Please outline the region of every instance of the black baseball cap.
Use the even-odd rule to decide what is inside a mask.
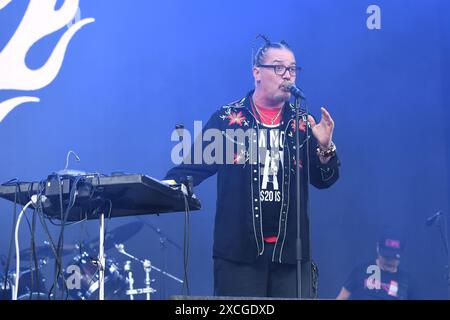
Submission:
[[[395,235],[384,234],[379,237],[377,244],[378,244],[379,254],[384,257],[389,258],[393,258],[400,259],[402,253],[404,248],[404,242],[400,237]]]

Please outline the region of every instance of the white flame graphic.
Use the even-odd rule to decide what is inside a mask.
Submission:
[[[78,10],[79,0],[65,0],[62,6],[57,10],[54,9],[57,0],[30,0],[24,15],[16,31],[5,47],[0,53],[0,90],[23,90],[27,91],[40,89],[50,84],[55,78],[59,72],[62,65],[67,47],[74,34],[86,24],[96,21],[92,18],[83,19],[70,26],[61,37],[44,65],[38,69],[34,70],[28,68],[25,61],[26,56],[31,47],[42,38],[66,26],[75,16]],[[0,123],[10,111],[19,105],[28,102],[40,102],[38,97],[21,96],[0,102]],[[13,0],[0,0],[0,10],[9,4]]]

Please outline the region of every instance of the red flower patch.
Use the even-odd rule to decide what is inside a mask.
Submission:
[[[237,124],[240,126],[242,126],[243,122],[247,119],[246,118],[242,113],[242,112],[237,113],[231,112],[227,117],[229,120],[229,125],[236,124]]]

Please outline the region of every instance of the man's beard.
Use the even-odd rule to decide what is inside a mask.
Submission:
[[[284,93],[278,96],[275,96],[275,99],[279,102],[284,102],[289,101],[291,97],[290,88],[290,87],[294,85],[294,83],[290,81],[284,81],[279,88]]]
[[[274,100],[277,102],[286,102],[290,100],[291,94],[288,92],[284,92],[284,90],[282,94],[277,94],[274,96]]]

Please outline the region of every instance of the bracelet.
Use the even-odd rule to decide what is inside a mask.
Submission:
[[[323,158],[332,157],[336,155],[336,147],[334,143],[332,141],[331,144],[329,148],[325,150],[322,150],[319,145],[317,148],[317,155],[320,157],[325,157]]]

